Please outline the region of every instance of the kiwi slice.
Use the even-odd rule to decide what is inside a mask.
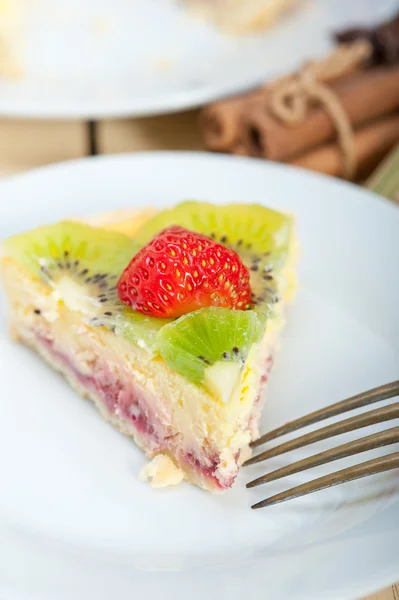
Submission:
[[[71,309],[80,311],[90,316],[97,315],[105,304],[114,305],[117,301],[116,284],[121,271],[135,251],[132,247],[133,243],[129,237],[105,231],[77,223],[65,221],[52,225],[44,226],[10,238],[4,243],[4,250],[24,265],[27,270],[57,291]]]
[[[236,251],[250,271],[253,307],[263,320],[271,313],[271,308],[275,302],[279,300],[275,276],[279,272],[287,257],[293,219],[287,215],[257,204],[244,204],[216,205],[204,202],[186,201],[171,209],[162,211],[142,227],[135,236],[136,243],[144,245],[161,230],[171,224],[179,225],[206,235]]]
[[[153,218],[145,223],[135,236],[136,242],[143,245],[164,228],[172,224],[179,225],[206,235],[233,249],[248,260],[248,267],[253,263],[247,259],[267,259],[267,263],[277,268],[283,263],[287,253],[292,224],[292,219],[287,215],[263,206],[255,204],[240,204],[216,205],[206,202],[186,201],[179,204],[174,208],[162,211]]]
[[[27,270],[43,280],[50,285],[54,285],[64,276],[71,276],[82,280],[87,286],[98,285],[98,289],[104,289],[115,285],[115,281],[134,254],[138,250],[132,239],[120,233],[111,232],[75,222],[62,221],[53,225],[42,226],[22,234],[16,235],[5,240],[4,245],[5,252],[24,265]]]
[[[113,307],[109,307],[105,304],[105,311],[91,320],[91,324],[95,326],[102,326],[111,330],[131,343],[145,349],[152,355],[159,354],[157,333],[172,320],[152,317],[149,317],[133,310],[121,303],[118,299]]]
[[[165,320],[149,318],[132,310],[119,301],[116,287],[120,275],[138,249],[132,238],[120,233],[105,230],[74,222],[66,222],[40,227],[31,231],[8,238],[4,243],[4,252],[17,260],[32,274],[54,289],[69,307],[84,314],[92,325],[107,327],[130,341],[155,352],[157,331],[165,324]]]
[[[204,382],[206,369],[218,362],[234,361],[241,368],[245,361],[250,348],[259,336],[259,321],[255,312],[251,310],[246,311],[232,310],[223,308],[211,307],[187,314],[163,327],[158,334],[158,345],[161,356],[172,369],[187,377],[192,381],[199,384]]]

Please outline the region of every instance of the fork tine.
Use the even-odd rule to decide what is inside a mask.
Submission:
[[[371,425],[394,419],[399,418],[399,402],[387,406],[373,410],[361,415],[356,415],[339,422],[335,423],[299,437],[269,449],[251,458],[242,464],[246,466],[260,462],[268,458],[274,457],[298,448],[351,431]]]
[[[380,447],[385,446],[399,442],[399,426],[398,426],[342,445],[288,465],[260,477],[246,484],[247,489],[272,481],[318,466],[346,457],[350,456]]]
[[[390,470],[399,468],[399,451],[391,454],[359,464],[319,478],[270,497],[255,504],[250,508],[256,509],[272,505],[309,494],[323,489],[375,474]]]
[[[333,416],[359,408],[366,405],[384,400],[395,396],[399,394],[399,380],[380,386],[329,406],[309,414],[297,419],[261,436],[261,437],[251,443],[251,447],[256,447],[266,442],[291,432]]]

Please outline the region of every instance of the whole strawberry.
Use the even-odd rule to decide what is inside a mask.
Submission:
[[[185,229],[179,226],[171,226],[161,232],[136,254],[122,274],[118,284],[118,293],[120,300],[137,311],[150,316],[168,318],[175,318],[203,307],[214,306],[244,310],[249,308],[251,300],[250,276],[248,270],[235,252],[203,235]]]

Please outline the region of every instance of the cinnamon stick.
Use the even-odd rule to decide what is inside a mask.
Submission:
[[[206,146],[210,149],[216,151],[230,151],[236,144],[239,140],[242,134],[241,128],[243,119],[247,111],[252,104],[262,104],[265,99],[265,93],[261,88],[242,95],[234,97],[230,99],[217,102],[206,107],[200,113],[199,121],[200,127]]]
[[[399,140],[399,114],[395,114],[367,125],[356,131],[354,138],[357,167],[356,177],[367,177]],[[342,176],[342,156],[339,148],[337,144],[331,143],[322,146],[291,161],[290,164],[334,176]]]
[[[206,145],[211,150],[232,152],[237,145],[244,146],[247,155],[285,161],[316,146],[333,140],[335,135],[334,126],[328,115],[322,108],[315,106],[311,107],[305,120],[297,125],[287,126],[273,116],[267,106],[267,87],[231,100],[218,102],[203,110],[200,121],[200,125]],[[353,127],[359,127],[364,123],[391,113],[399,108],[399,67],[382,67],[361,71],[331,83],[330,87],[334,90]]]
[[[399,62],[399,12],[393,18],[374,27],[359,27],[347,29],[339,32],[334,36],[338,43],[350,43],[360,39],[365,39],[373,46],[372,61],[375,64],[394,64]]]

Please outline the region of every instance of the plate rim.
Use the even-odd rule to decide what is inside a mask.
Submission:
[[[209,103],[225,99],[251,91],[265,82],[265,77],[251,76],[238,82],[229,80],[219,85],[202,85],[193,89],[181,89],[159,96],[142,97],[137,103],[125,98],[105,108],[100,107],[96,108],[94,102],[77,102],[72,110],[65,104],[59,103],[55,106],[44,103],[32,110],[22,109],[9,102],[0,101],[0,118],[6,118],[49,121],[55,119],[62,121],[70,121],[78,119],[82,121],[116,119],[140,118],[171,115],[186,111],[195,110]]]
[[[236,162],[245,165],[255,165],[273,170],[288,171],[306,179],[317,179],[335,187],[343,189],[350,189],[360,193],[373,200],[399,216],[399,204],[385,197],[362,185],[343,179],[295,165],[274,161],[268,159],[200,150],[168,150],[146,150],[122,152],[115,152],[93,155],[88,155],[36,166],[23,171],[13,173],[0,177],[0,188],[7,187],[24,179],[46,176],[47,173],[72,169],[86,164],[103,162],[104,163],[137,161],[155,158],[159,160],[182,159],[192,161],[205,161]],[[4,205],[0,204],[0,211]]]

